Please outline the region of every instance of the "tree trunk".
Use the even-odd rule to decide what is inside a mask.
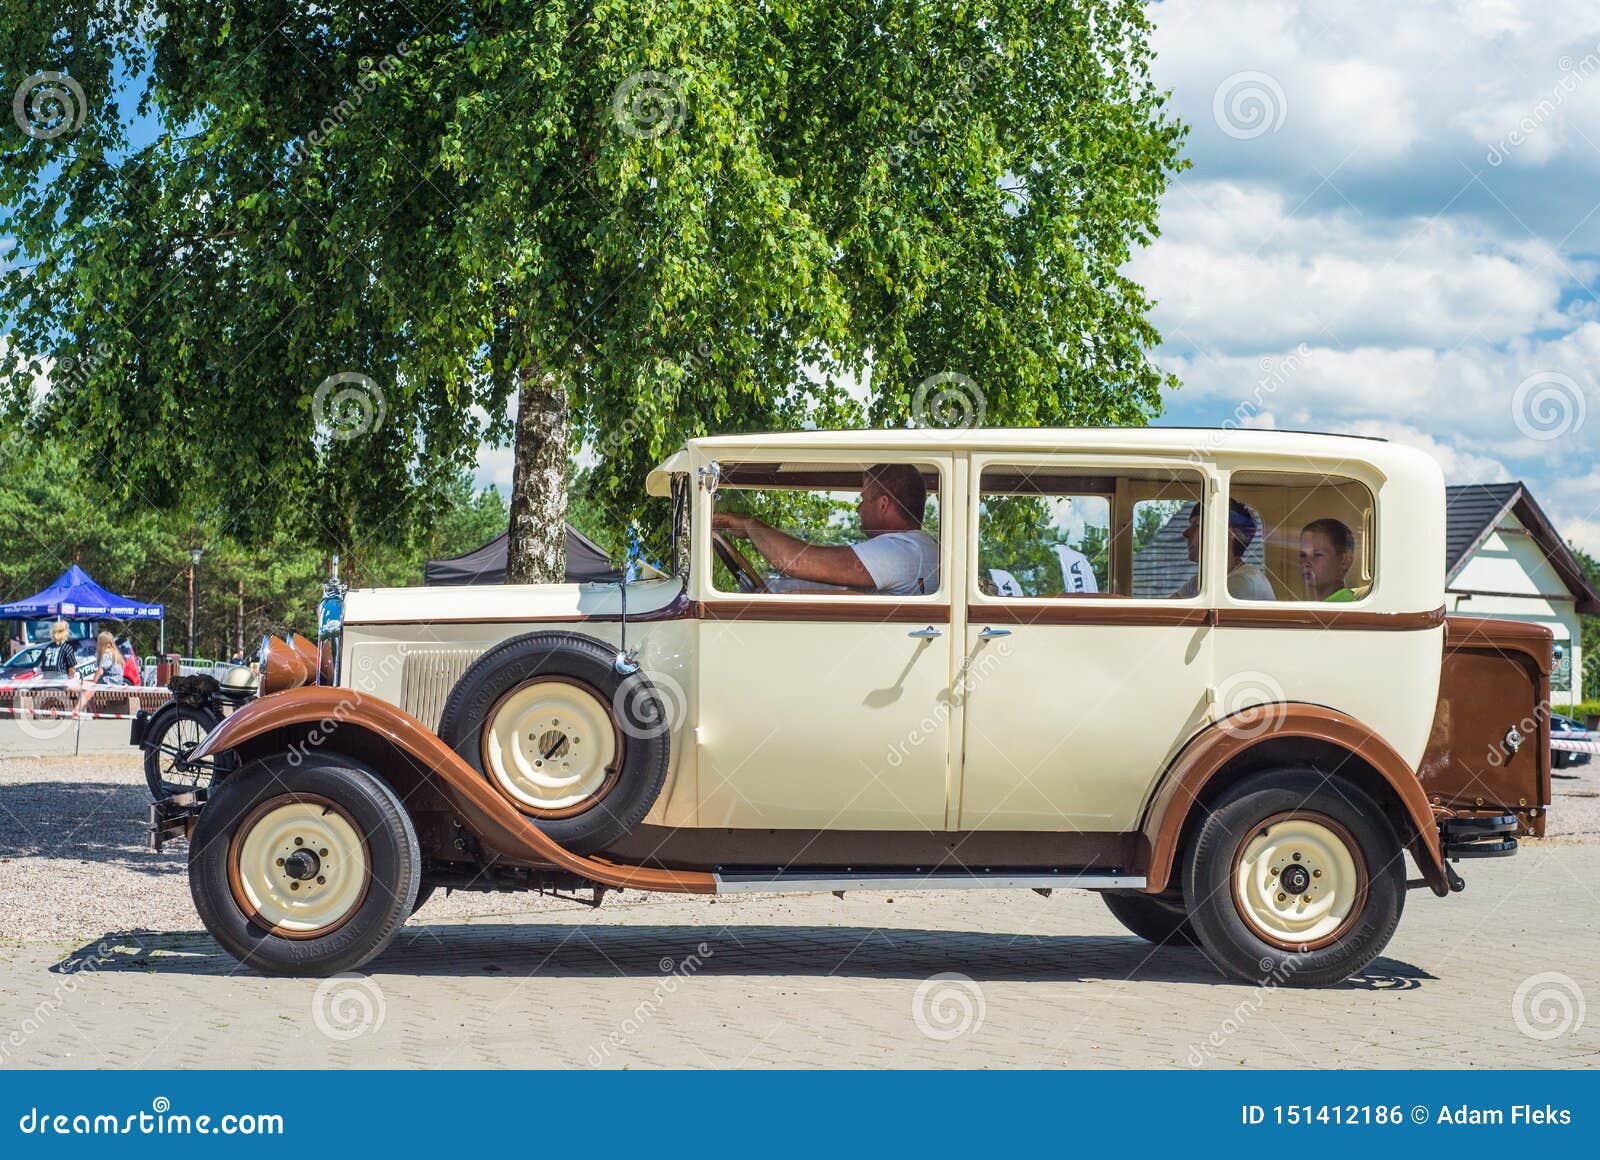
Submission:
[[[514,466],[510,507],[506,582],[511,583],[561,583],[565,577],[565,518],[567,503],[567,444],[568,401],[565,387],[555,374],[540,370],[522,372],[514,440]]]

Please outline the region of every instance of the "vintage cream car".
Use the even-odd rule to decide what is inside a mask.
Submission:
[[[1547,690],[1553,640],[1543,627],[1444,615],[1444,487],[1428,456],[1381,441],[1297,433],[1170,429],[818,431],[694,440],[649,476],[649,492],[671,504],[673,543],[661,577],[628,584],[349,591],[319,645],[298,637],[271,641],[261,697],[229,715],[191,756],[232,770],[208,789],[156,804],[152,839],[187,834],[193,899],[208,930],[237,958],[266,972],[312,974],[352,970],[378,954],[433,889],[730,892],[1080,887],[1098,891],[1126,928],[1154,942],[1192,944],[1237,977],[1326,985],[1364,969],[1390,940],[1409,889],[1461,890],[1453,859],[1513,853],[1517,835],[1540,835],[1550,797]]]

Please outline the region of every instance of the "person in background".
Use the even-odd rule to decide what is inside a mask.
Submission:
[[[40,663],[41,676],[47,679],[59,679],[64,681],[72,688],[76,688],[77,680],[76,666],[77,662],[76,650],[71,640],[69,625],[63,620],[58,620],[50,626],[51,642],[44,649]]]
[[[1321,518],[1308,523],[1302,530],[1300,541],[1300,563],[1305,599],[1329,602],[1351,602],[1360,598],[1359,594],[1348,586],[1346,579],[1354,560],[1355,539],[1352,530],[1339,519]]]
[[[76,710],[81,714],[86,711],[92,698],[97,690],[105,687],[126,685],[126,681],[122,672],[124,660],[110,632],[103,631],[97,637],[95,666],[89,678],[84,682]]]
[[[1259,532],[1258,522],[1246,505],[1236,499],[1229,502],[1229,565],[1227,585],[1230,596],[1237,600],[1269,601],[1277,599],[1270,581],[1260,566],[1244,561],[1245,553]],[[1184,536],[1190,562],[1199,564],[1201,537],[1201,505],[1192,504]],[[1199,577],[1198,573],[1172,594],[1174,598],[1188,598],[1198,594]]]
[[[142,682],[139,660],[131,641],[125,637],[117,644],[123,659],[123,676],[127,684],[131,686],[139,686]]]

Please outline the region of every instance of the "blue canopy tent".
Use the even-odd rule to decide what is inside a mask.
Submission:
[[[143,602],[111,593],[97,583],[77,565],[73,564],[45,589],[25,599],[0,605],[0,619],[34,619],[47,617],[128,620],[157,620],[162,622],[160,650],[164,652],[164,605]]]

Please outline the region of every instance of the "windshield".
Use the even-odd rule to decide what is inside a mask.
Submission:
[[[44,646],[31,646],[20,651],[0,666],[3,670],[12,671],[30,669],[38,666],[42,656]]]

